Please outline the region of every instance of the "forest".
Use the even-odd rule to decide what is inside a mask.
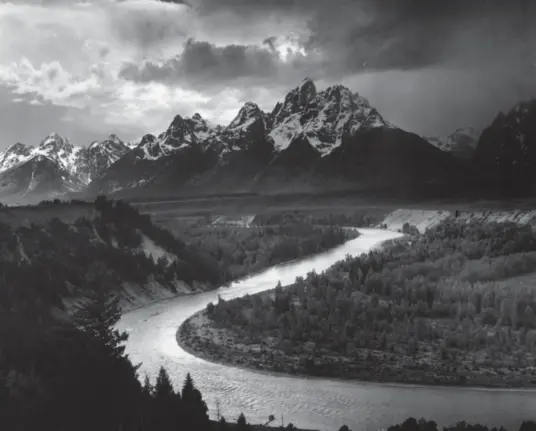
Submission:
[[[149,218],[132,210],[128,205],[99,198],[96,203],[98,213],[94,220],[81,220],[70,226],[56,219],[45,226],[26,226],[14,230],[6,225],[0,226],[0,428],[10,431],[54,430],[59,431],[116,431],[237,430],[241,431],[267,429],[250,425],[243,414],[236,418],[221,417],[218,421],[209,421],[208,408],[189,373],[180,388],[171,382],[166,370],[161,368],[156,380],[140,383],[139,364],[133,364],[125,353],[125,343],[129,336],[114,329],[121,313],[116,282],[124,279],[142,283],[149,275],[162,277],[160,281],[172,288],[173,276],[202,280],[208,283],[220,282],[222,274],[212,261],[199,255],[164,229],[152,224]],[[144,255],[124,252],[140,244],[144,235],[179,257],[183,263],[169,272]],[[84,291],[88,301],[68,315],[55,313],[61,306],[61,298]],[[394,427],[392,431],[436,431],[432,423],[412,419]],[[485,427],[471,427],[463,425],[446,429],[488,431]],[[519,431],[533,431],[533,424],[526,422]],[[296,429],[291,423],[285,429]],[[340,431],[349,431],[344,425]]]
[[[536,269],[536,238],[530,227],[510,223],[462,224],[453,219],[431,229],[424,234],[407,236],[391,245],[358,257],[348,257],[321,274],[311,273],[285,288],[278,284],[273,292],[209,304],[204,314],[213,330],[225,330],[227,341],[238,340],[250,348],[239,353],[248,355],[248,365],[293,373],[373,380],[438,384],[463,384],[493,386],[531,386],[536,384],[536,290],[532,288]],[[208,337],[196,340],[186,337],[191,349],[232,361],[233,349],[217,344]]]
[[[17,227],[0,222],[0,425],[10,424],[9,431],[47,429],[64,430],[172,430],[194,421],[198,430],[214,427],[209,421],[201,396],[189,379],[180,392],[174,392],[164,369],[154,384],[138,385],[137,365],[132,365],[124,354],[125,334],[119,334],[112,329],[120,314],[119,306],[120,288],[123,283],[143,284],[152,280],[173,291],[178,280],[189,284],[200,283],[208,288],[225,283],[232,275],[226,271],[219,261],[201,248],[197,250],[126,203],[108,200],[101,195],[94,203],[96,213],[92,219],[82,217],[70,225],[57,218],[43,224],[23,223]],[[280,234],[289,240],[271,243],[275,249],[271,256],[272,261],[296,257],[296,251],[287,251],[296,245],[299,253],[308,253],[336,245],[346,239],[341,231],[327,227],[311,230],[294,224],[274,233],[268,228],[267,236]],[[79,313],[65,313],[64,298],[83,296],[90,301]],[[164,256],[156,260],[144,252],[144,243],[148,240],[178,259],[170,260]],[[40,206],[79,205],[79,202],[44,201]],[[237,428],[247,425],[244,417],[235,424]],[[224,419],[218,429],[226,429]]]
[[[50,307],[62,308],[62,300],[67,297],[83,295],[98,285],[102,285],[111,292],[117,291],[124,283],[143,285],[151,278],[173,292],[179,280],[191,285],[195,282],[206,284],[207,288],[224,282],[216,263],[190,250],[186,245],[163,228],[153,224],[148,216],[143,216],[126,204],[101,199],[96,202],[98,212],[94,219],[80,218],[73,224],[67,224],[56,218],[43,225],[32,224],[16,228],[0,223],[0,313],[14,312],[25,315],[40,315],[49,312]],[[141,246],[144,238],[148,238],[154,243],[178,257],[175,261],[169,261],[165,258],[155,259],[145,253]]]
[[[282,214],[269,219],[256,221],[252,226],[246,227],[219,225],[213,225],[207,220],[201,219],[193,223],[173,223],[173,230],[186,244],[190,248],[216,262],[220,271],[225,279],[229,281],[254,273],[271,266],[327,250],[359,235],[357,231],[344,230],[337,224],[331,224],[332,219],[328,216],[321,219],[324,223],[314,224],[306,217],[286,217]]]

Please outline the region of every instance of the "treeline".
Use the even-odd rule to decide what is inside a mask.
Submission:
[[[207,308],[208,315],[216,325],[233,328],[238,337],[254,345],[264,339],[260,361],[312,374],[345,376],[368,379],[444,383],[496,384],[499,379],[502,385],[530,385],[536,382],[534,355],[536,351],[536,292],[531,285],[514,284],[502,280],[536,271],[536,238],[531,229],[513,224],[463,224],[452,221],[429,230],[423,235],[396,242],[391,246],[354,258],[348,257],[323,274],[312,273],[284,290],[279,284],[272,296],[258,295],[220,302]]]
[[[387,427],[387,431],[438,431],[442,429],[444,431],[507,431],[502,427],[498,428],[494,427],[491,428],[484,425],[476,424],[469,424],[464,421],[458,422],[456,425],[440,428],[435,421],[429,421],[425,419],[416,420],[415,418],[409,418],[403,422],[403,423]],[[520,426],[519,431],[536,431],[536,422],[532,421],[524,421]],[[342,426],[338,431],[350,431],[350,429],[346,426]]]
[[[254,224],[261,226],[272,225],[302,224],[315,225],[341,226],[364,227],[369,227],[378,225],[386,215],[387,211],[383,210],[378,210],[365,209],[361,210],[356,210],[350,213],[311,214],[311,212],[300,211],[282,212],[278,212],[266,214],[260,214],[255,217]]]
[[[16,312],[0,313],[0,428],[12,431],[34,431],[39,430],[76,431],[170,431],[180,429],[213,430],[228,430],[224,419],[216,426],[209,421],[208,410],[200,392],[195,387],[192,377],[188,374],[180,391],[175,391],[166,370],[161,368],[154,385],[146,377],[144,386],[140,384],[137,374],[138,365],[133,365],[124,351],[124,344],[128,336],[113,329],[121,314],[117,297],[102,288],[93,290],[87,304],[79,309],[71,320],[60,320],[50,315],[43,319],[20,315]],[[248,426],[243,415],[235,429],[247,430]]]
[[[359,236],[358,232],[352,231],[347,231],[336,225],[329,225],[321,226],[302,221],[285,223],[267,226],[256,225],[246,228],[207,224],[205,220],[191,225],[175,226],[174,230],[184,240],[188,247],[216,262],[222,277],[229,281],[274,265],[324,251],[339,245],[350,239]]]

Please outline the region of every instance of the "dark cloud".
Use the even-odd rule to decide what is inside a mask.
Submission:
[[[398,69],[412,69],[454,61],[463,62],[474,62],[489,58],[493,51],[498,49],[500,55],[507,54],[511,44],[525,44],[534,34],[532,22],[536,22],[536,2],[531,0],[333,0],[190,0],[191,7],[200,15],[216,15],[223,12],[249,19],[263,19],[271,15],[287,16],[292,14],[298,19],[307,17],[311,34],[306,46],[310,49],[323,49],[330,58],[333,72],[360,72],[365,62],[369,69],[383,70]],[[464,41],[460,40],[459,34],[464,33]]]
[[[326,76],[343,76],[368,70],[409,70],[438,65],[461,65],[478,67],[484,64],[515,63],[517,67],[529,68],[534,55],[536,32],[532,22],[536,22],[536,2],[531,0],[333,0],[188,0],[191,6],[200,18],[225,14],[229,23],[229,16],[237,16],[247,20],[261,21],[270,16],[293,17],[297,20],[306,21],[310,36],[302,41],[308,50],[322,52],[325,58],[324,64]],[[274,51],[272,34],[266,34],[263,43]],[[166,3],[184,4],[182,1],[166,0]],[[225,26],[225,19],[222,15],[221,27]]]
[[[198,84],[205,86],[227,84],[239,79],[242,86],[248,80],[260,80],[264,82],[268,79],[275,78],[281,71],[283,66],[276,52],[272,49],[241,45],[230,45],[219,47],[207,42],[197,41],[191,39],[185,44],[184,49],[180,55],[161,64],[148,62],[140,67],[134,64],[129,64],[124,67],[120,74],[123,78],[139,82],[157,81],[186,83],[194,86]],[[284,66],[289,70],[300,67],[297,61]]]

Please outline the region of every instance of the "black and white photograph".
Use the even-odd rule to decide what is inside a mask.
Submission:
[[[303,431],[536,431],[536,0],[0,0],[0,431],[268,431],[276,429]]]

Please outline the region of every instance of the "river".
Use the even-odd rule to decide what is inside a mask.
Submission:
[[[279,279],[284,286],[313,270],[321,272],[348,254],[359,255],[386,240],[401,236],[397,233],[375,229],[360,229],[362,235],[330,251],[299,261],[271,268],[251,277],[214,291],[158,302],[124,314],[117,327],[128,332],[127,352],[134,363],[142,363],[139,377],[149,376],[153,382],[161,365],[167,369],[176,387],[180,387],[187,372],[191,374],[207,403],[212,418],[216,418],[216,402],[219,402],[221,412],[228,421],[234,421],[241,411],[251,423],[264,423],[271,413],[277,418],[273,425],[280,425],[282,414],[285,425],[290,422],[299,427],[319,430],[336,431],[345,423],[354,431],[381,428],[398,423],[411,416],[432,419],[444,426],[463,420],[497,426],[503,425],[510,431],[517,431],[521,419],[536,419],[536,391],[427,387],[339,381],[326,379],[308,379],[258,373],[207,362],[187,353],[177,345],[175,337],[177,329],[184,320],[221,296],[229,299],[274,288]]]

